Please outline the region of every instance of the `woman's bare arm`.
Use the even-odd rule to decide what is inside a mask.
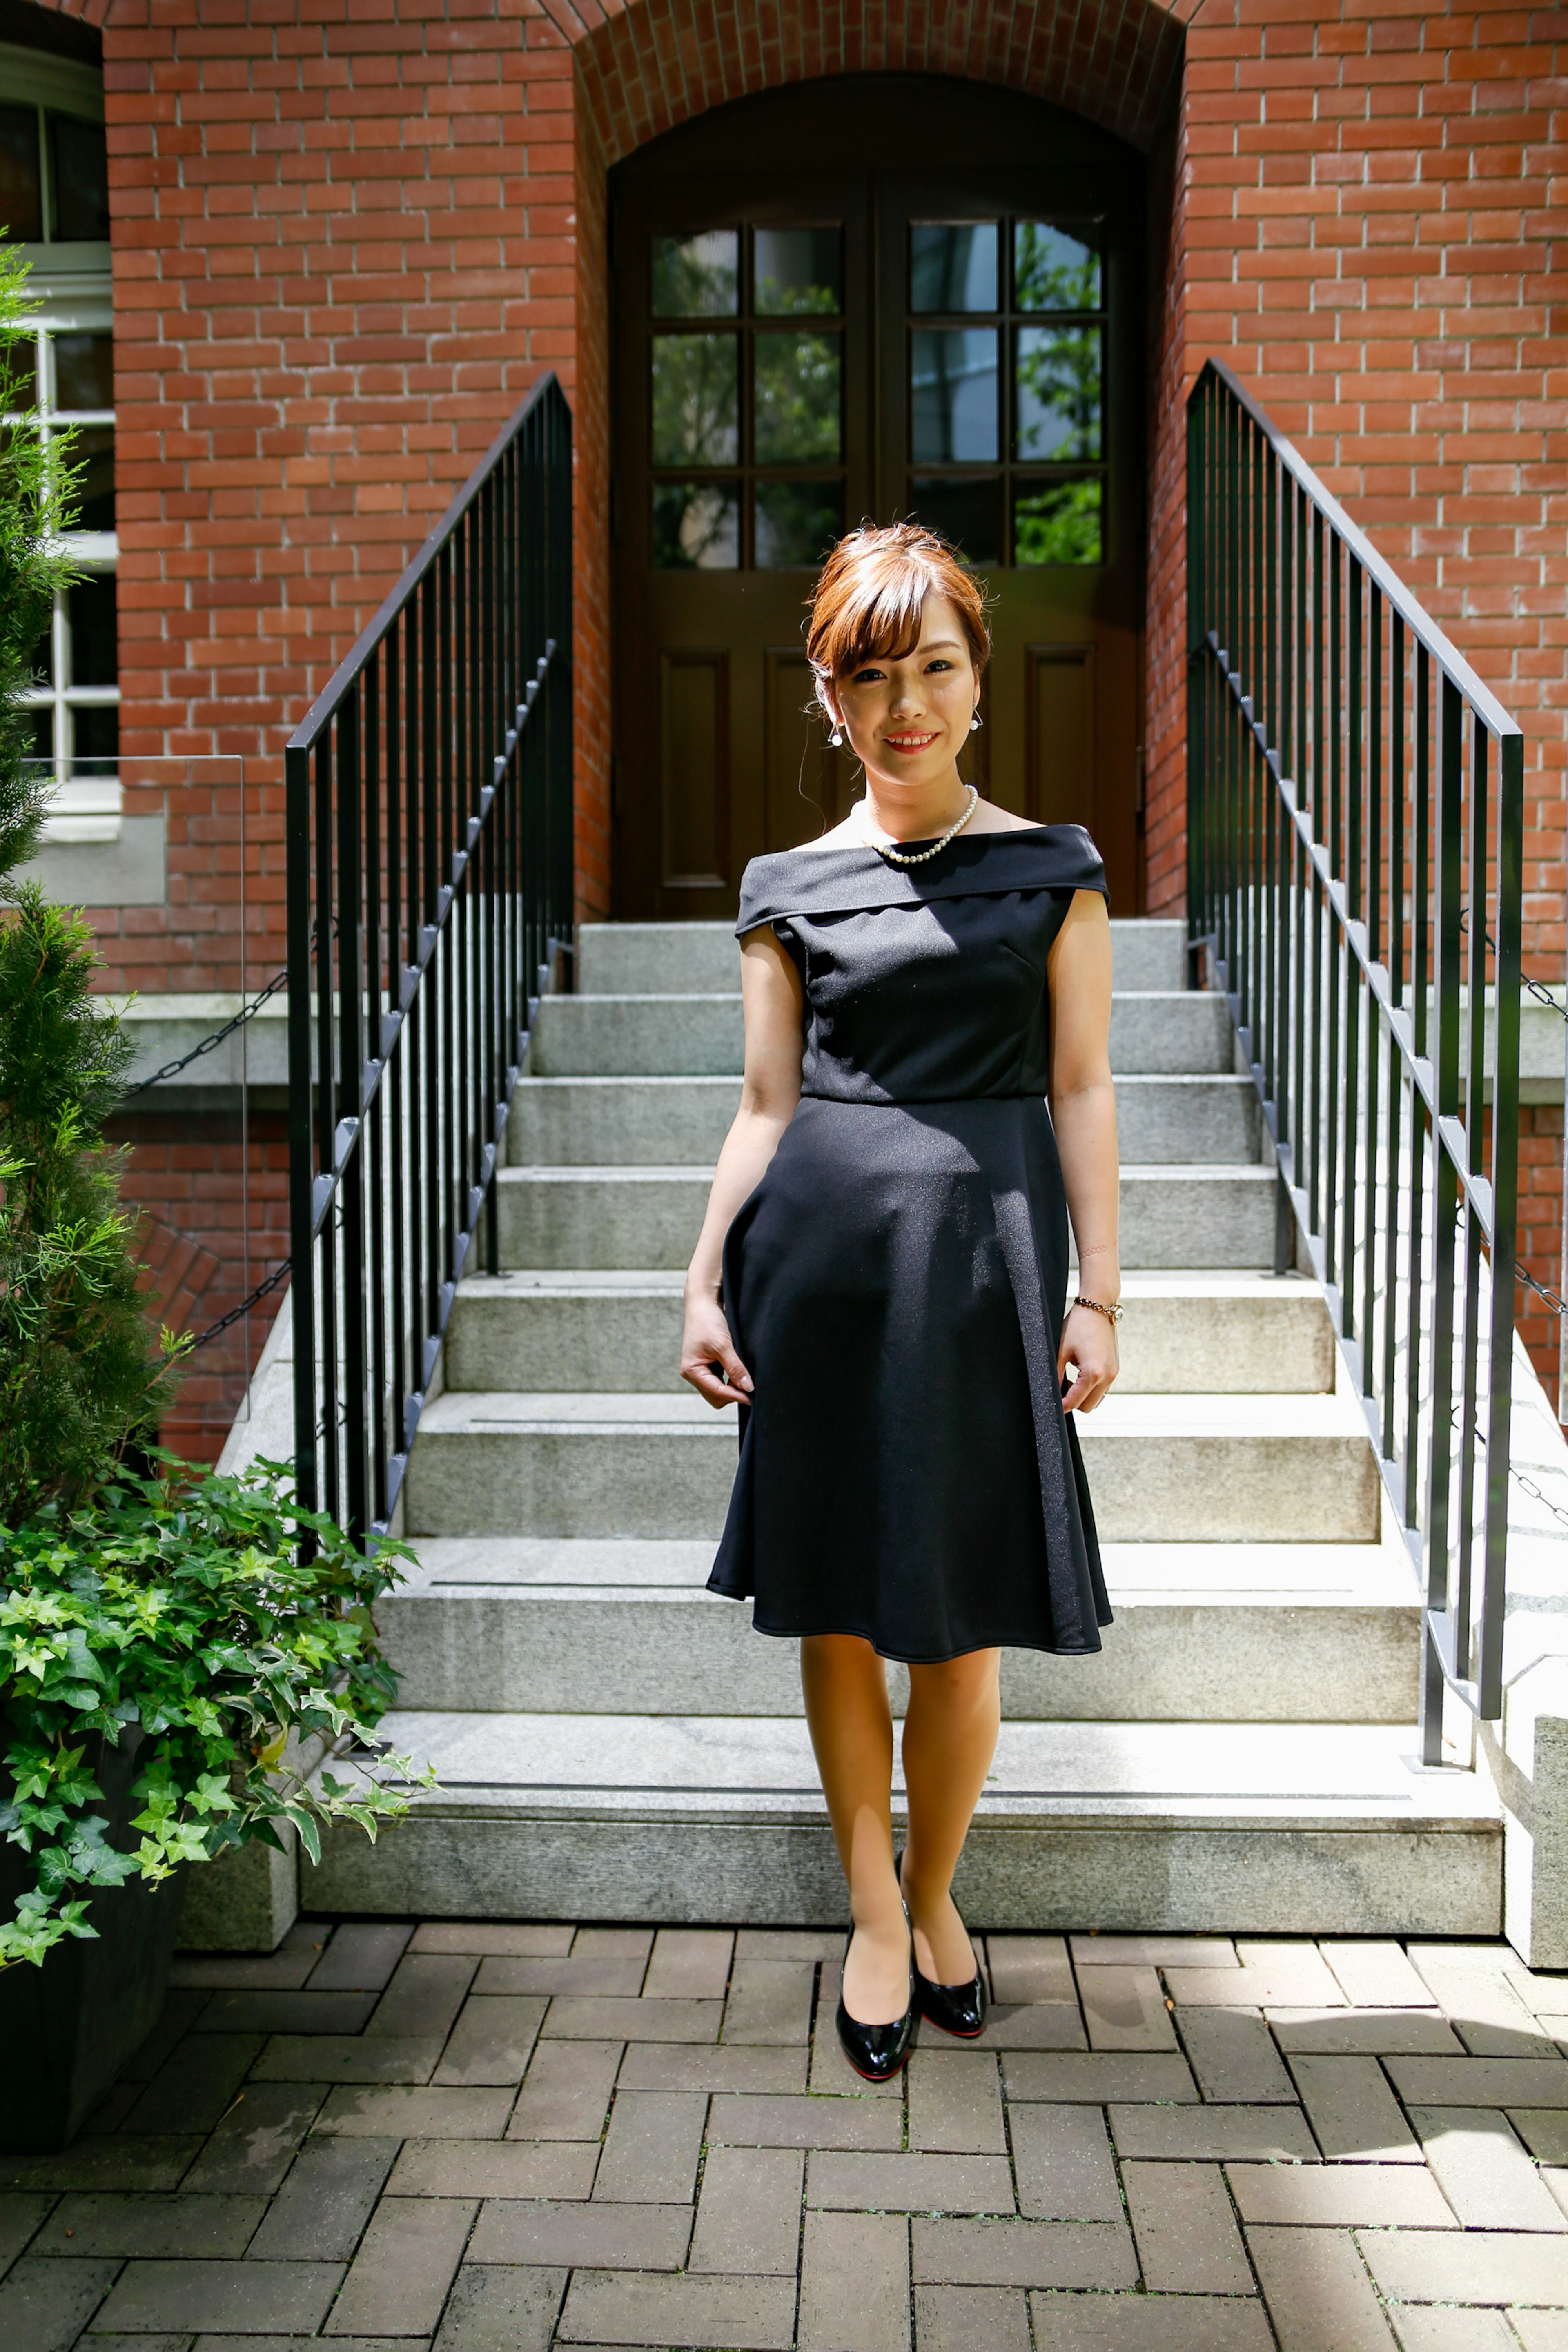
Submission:
[[[1120,1299],[1119,1178],[1115,1108],[1109,1049],[1111,991],[1111,944],[1106,902],[1098,892],[1079,890],[1054,943],[1047,969],[1051,1002],[1050,1106],[1079,1264],[1080,1295],[1111,1306]],[[1065,1381],[1069,1362],[1077,1370],[1063,1400],[1066,1409],[1093,1410],[1118,1374],[1116,1328],[1104,1317],[1079,1307],[1065,1318],[1058,1371]]]
[[[752,1381],[735,1350],[720,1302],[722,1247],[732,1218],[761,1180],[800,1100],[805,996],[799,973],[769,925],[748,931],[741,945],[745,1043],[744,1076],[740,1107],[719,1157],[704,1222],[686,1279],[680,1375],[716,1408],[748,1399]]]

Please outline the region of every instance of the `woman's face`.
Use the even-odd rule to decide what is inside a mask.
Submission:
[[[980,687],[959,614],[949,599],[932,593],[922,609],[918,644],[906,656],[874,658],[835,680],[826,698],[841,719],[852,747],[870,774],[895,785],[931,785],[950,772],[971,729]]]

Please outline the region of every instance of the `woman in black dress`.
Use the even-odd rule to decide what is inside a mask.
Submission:
[[[741,886],[745,1078],[687,1282],[682,1375],[713,1405],[741,1405],[741,1462],[710,1588],[752,1602],[758,1630],[801,1638],[805,1709],[852,1907],[838,2028],[851,2063],[877,2080],[903,2064],[917,2013],[961,2034],[982,2030],[984,1992],[950,1883],[995,1748],[1003,1645],[1089,1654],[1110,1616],[1072,1412],[1091,1410],[1117,1377],[1118,1176],[1110,1052],[1110,944],[1100,859],[1080,827],[1033,825],[978,798],[955,762],[973,726],[989,640],[978,586],[935,535],[903,525],[851,533],[828,559],[815,594],[807,640],[824,713],[865,766],[866,793],[847,821],[814,845],[752,861]],[[892,1729],[882,1658],[908,1661],[911,1685],[903,1737],[909,1837],[897,1861],[890,1838]],[[1078,1298],[1067,1308],[1069,1210],[1079,1253]]]

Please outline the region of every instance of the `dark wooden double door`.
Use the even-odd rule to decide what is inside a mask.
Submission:
[[[968,760],[983,791],[1033,821],[1085,823],[1105,856],[1115,912],[1136,911],[1142,691],[1141,174],[1137,156],[1056,110],[970,85],[882,76],[810,84],[728,107],[655,143],[616,172],[612,187],[616,906],[623,918],[726,917],[750,856],[812,838],[848,812],[858,772],[814,716],[801,629],[815,569],[838,532],[864,518],[919,517],[956,541],[992,596],[994,656]]]

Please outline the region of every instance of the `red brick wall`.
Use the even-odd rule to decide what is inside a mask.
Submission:
[[[1561,1106],[1526,1106],[1521,1116],[1519,1185],[1518,1248],[1520,1264],[1550,1290],[1559,1293],[1561,1277],[1563,1114]],[[1521,1286],[1517,1294],[1517,1323],[1536,1370],[1555,1402],[1558,1392],[1559,1329],[1557,1318],[1540,1298]]]

